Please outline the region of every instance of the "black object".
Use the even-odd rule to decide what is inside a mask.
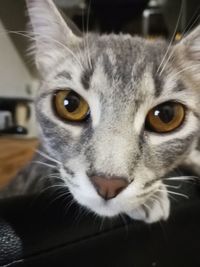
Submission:
[[[200,267],[200,261],[199,251],[200,245],[200,203],[199,188],[196,184],[186,183],[183,191],[190,196],[189,200],[176,199],[172,205],[173,209],[170,218],[167,222],[162,222],[150,225],[123,217],[123,219],[117,218],[114,220],[100,219],[91,214],[87,213],[80,207],[75,204],[71,205],[72,198],[58,198],[52,192],[48,194],[44,193],[38,196],[23,197],[7,199],[0,202],[0,266],[88,266],[97,266],[147,267],[151,266],[160,267]]]
[[[13,127],[9,127],[3,130],[0,130],[0,135],[3,134],[1,135],[6,134],[21,134],[23,135],[28,133],[28,131],[25,127],[19,126],[11,126]]]
[[[16,134],[23,135],[28,134],[28,130],[24,127],[20,125],[18,125],[18,123],[16,120],[16,116],[15,116],[17,104],[23,104],[26,106],[27,112],[27,121],[30,117],[30,115],[31,111],[29,105],[32,101],[31,99],[23,98],[18,98],[4,97],[0,97],[0,112],[3,111],[10,111],[10,112],[12,116],[12,126],[9,126],[4,129],[0,130],[0,135],[7,134]]]
[[[141,17],[142,12],[148,4],[149,0],[108,0],[110,1],[104,0],[96,0],[92,1],[88,0],[89,3],[91,3],[91,8],[94,13],[95,18],[98,18],[101,31],[102,32],[107,32],[105,33],[113,32],[117,33],[122,31],[123,26],[139,17]]]
[[[161,8],[162,8],[163,13],[165,21],[166,24],[169,32],[169,37],[172,37],[176,28],[176,32],[179,32],[183,34],[187,33],[187,32],[192,30],[192,28],[196,27],[200,22],[199,14],[200,8],[199,0],[168,0],[166,1],[162,0],[163,3]],[[178,19],[180,15],[179,23],[178,24]]]
[[[29,118],[30,114],[30,109],[28,108],[28,104],[32,102],[33,102],[33,100],[26,98],[21,98],[5,97],[0,97],[0,111],[10,111],[13,115],[14,116],[15,111],[17,104],[22,103],[26,105],[27,105],[28,112],[27,119]]]

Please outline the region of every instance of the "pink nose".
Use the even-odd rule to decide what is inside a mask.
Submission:
[[[95,176],[90,176],[91,180],[95,187],[99,195],[106,200],[108,200],[117,196],[121,191],[127,187],[128,183],[128,181],[123,178],[113,177]]]

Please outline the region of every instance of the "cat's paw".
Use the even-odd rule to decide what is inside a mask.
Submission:
[[[163,186],[162,188],[163,192],[156,196],[156,198],[151,199],[142,205],[138,208],[133,210],[132,212],[128,213],[128,215],[132,218],[136,220],[141,220],[147,223],[153,223],[162,220],[167,220],[169,216],[170,210],[170,202],[167,193],[166,189]]]

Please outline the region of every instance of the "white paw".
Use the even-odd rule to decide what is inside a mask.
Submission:
[[[141,220],[147,223],[153,223],[162,220],[167,220],[169,216],[170,210],[170,202],[167,193],[166,189],[163,185],[162,187],[162,191],[164,192],[158,192],[160,193],[156,195],[156,199],[155,197],[151,199],[151,198],[145,203],[136,209],[128,213],[127,214],[127,215],[136,220]]]

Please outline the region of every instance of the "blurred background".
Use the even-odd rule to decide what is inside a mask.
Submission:
[[[26,13],[25,0],[0,0],[0,138],[0,186],[3,181],[7,181],[7,177],[14,176],[17,167],[19,169],[32,155],[32,150],[37,144],[37,130],[35,118],[33,101],[38,85],[37,73],[34,67],[33,60],[28,57],[26,52],[29,45],[29,40],[22,33],[26,28],[28,18]],[[84,32],[87,30],[102,33],[119,32],[142,35],[147,38],[152,38],[163,37],[169,39],[173,36],[176,40],[180,39],[182,35],[189,31],[199,23],[199,7],[200,3],[199,0],[55,0],[56,4],[65,15],[73,20],[80,30]],[[177,27],[176,25],[180,14],[180,18]],[[177,33],[174,35],[175,27]]]

